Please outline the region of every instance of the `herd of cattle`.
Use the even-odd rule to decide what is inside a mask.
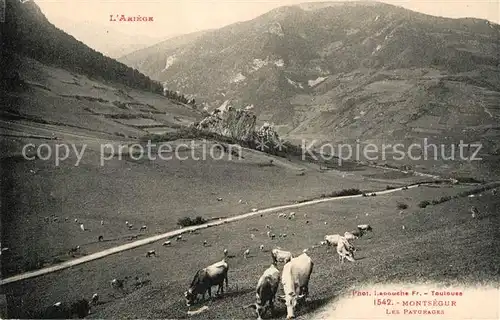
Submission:
[[[271,250],[272,264],[264,272],[257,282],[256,291],[256,302],[244,307],[255,309],[258,319],[260,320],[268,308],[273,311],[280,280],[285,294],[277,298],[285,302],[288,320],[294,318],[297,305],[302,304],[309,295],[309,282],[314,263],[307,253],[308,249],[304,249],[303,253],[294,258],[292,253],[278,247]],[[228,275],[227,250],[224,249],[224,258],[220,261],[197,271],[188,289],[184,294],[186,305],[190,306],[197,301],[199,296],[204,300],[207,292],[211,299],[211,286],[218,286],[216,294],[220,295],[224,294],[224,283],[228,289]],[[356,249],[348,240],[360,238],[366,231],[372,231],[372,227],[368,224],[358,225],[357,231],[347,232],[342,236],[338,234],[325,236],[321,244],[335,246],[341,263],[346,259],[353,262]],[[284,263],[281,275],[278,269],[278,262]]]

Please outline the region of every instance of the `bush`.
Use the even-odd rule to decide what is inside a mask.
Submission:
[[[398,209],[402,209],[403,210],[408,208],[408,205],[404,203],[398,203],[397,205]]]
[[[428,206],[429,204],[430,206],[430,202],[426,200],[425,201],[421,201],[418,206],[421,208],[424,208]]]
[[[207,222],[207,220],[202,217],[198,216],[196,218],[192,219],[189,217],[180,218],[177,223],[179,225],[183,227],[186,227],[195,225],[199,225],[203,224]]]
[[[362,193],[359,189],[351,188],[349,189],[345,189],[338,191],[332,193],[328,195],[325,196],[329,197],[338,197],[354,195],[362,194]]]
[[[392,187],[388,185],[386,186],[386,190],[391,190],[396,188],[394,187]]]

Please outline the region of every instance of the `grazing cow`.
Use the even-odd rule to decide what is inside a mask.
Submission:
[[[361,224],[357,226],[358,230],[365,231],[372,231],[372,227],[368,224]]]
[[[228,250],[226,249],[223,250],[224,257],[227,257],[228,255]]]
[[[223,200],[220,196],[219,198],[218,196],[217,201],[222,201]]]
[[[80,224],[80,229],[83,231],[85,231],[85,228],[83,224]]]
[[[291,319],[295,317],[295,311],[297,303],[303,301],[307,298],[309,291],[308,287],[310,278],[314,265],[311,259],[306,253],[303,253],[297,257],[293,258],[284,265],[281,278],[282,283],[285,295],[279,298],[286,300],[285,301],[287,312],[287,319]]]
[[[211,287],[218,284],[217,294],[224,294],[224,280],[226,284],[226,290],[228,287],[228,265],[226,261],[222,260],[211,265],[205,268],[201,269],[196,273],[188,290],[184,294],[186,301],[186,305],[189,306],[195,302],[199,294],[201,294],[203,299],[205,299],[205,294],[207,290],[210,298],[211,298]]]
[[[344,234],[344,238],[348,239],[346,240],[351,240],[358,239],[358,236],[355,235],[350,232],[345,232]]]
[[[145,225],[141,226],[139,231],[146,231],[147,227],[148,226]]]
[[[176,239],[178,241],[182,240],[182,235],[178,235]]]
[[[80,246],[77,246],[72,248],[68,251],[69,256],[70,255],[71,255],[77,252],[80,248]]]
[[[268,225],[266,225],[266,229],[270,229],[272,228]]]
[[[286,213],[279,213],[278,216],[279,218],[286,217]]]
[[[271,232],[269,231],[266,233],[268,237],[271,237]]]
[[[171,245],[171,241],[166,241],[161,245],[166,246],[170,246]]]
[[[90,305],[89,301],[85,299],[81,299],[71,304],[58,302],[44,310],[43,314],[41,314],[36,318],[53,319],[69,319],[77,317],[78,318],[84,318],[89,315],[90,311]]]
[[[102,219],[101,221],[101,225],[104,225],[104,221]]]
[[[365,231],[361,230],[357,229],[359,230],[355,230],[348,232],[350,233],[355,236],[355,237],[360,238],[365,234]]]
[[[286,263],[290,261],[293,257],[292,253],[288,251],[282,250],[278,248],[274,248],[271,252],[273,263],[277,264],[278,262],[282,262]]]
[[[92,295],[91,302],[93,305],[97,305],[99,298],[99,297],[97,293],[95,293]]]
[[[206,240],[203,241],[203,246],[207,246],[207,244],[208,244]]]
[[[101,235],[99,236],[98,237],[98,242],[100,242],[104,240],[103,236]]]
[[[339,241],[337,244],[337,248],[336,250],[339,256],[339,260],[343,263],[344,263],[344,259],[346,259],[352,262],[354,262],[354,256],[353,251],[354,253],[354,247],[353,247],[349,244],[347,240],[342,240],[344,241]]]
[[[289,219],[291,219],[295,218],[295,212],[290,212],[288,216]]]
[[[272,314],[274,310],[274,302],[279,285],[280,280],[280,276],[279,271],[273,263],[269,268],[265,270],[261,277],[259,279],[256,288],[256,303],[252,304],[246,307],[254,308],[257,314],[258,320],[261,320],[263,315],[267,310],[267,304],[271,310]]]
[[[259,249],[262,251],[264,250],[264,245],[260,245]]]
[[[336,235],[325,235],[324,239],[326,242],[327,243],[333,246],[338,244],[337,243],[341,240],[342,237],[338,234],[334,234]]]
[[[474,218],[479,215],[479,213],[478,209],[474,206],[472,206],[470,210],[472,218]]]
[[[146,253],[146,257],[156,256],[155,250],[151,250]]]
[[[270,235],[271,239],[275,239],[276,235],[274,234],[272,234]]]
[[[128,227],[129,231],[130,230],[133,228],[133,224],[129,224]]]
[[[121,280],[114,278],[111,282],[111,286],[116,289],[118,289],[123,288],[124,282],[124,281],[120,279]]]
[[[78,219],[76,218],[74,220],[76,224],[78,221]]]
[[[250,250],[248,249],[244,251],[244,255],[243,253],[245,259],[247,259],[250,253]]]

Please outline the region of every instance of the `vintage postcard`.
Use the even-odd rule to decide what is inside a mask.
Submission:
[[[500,5],[498,0],[439,1],[412,0],[344,1],[272,0],[0,0],[1,79],[0,86],[0,319],[309,319],[313,320],[500,319]]]

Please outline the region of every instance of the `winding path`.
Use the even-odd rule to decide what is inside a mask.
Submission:
[[[333,197],[312,200],[300,203],[273,207],[231,217],[200,225],[192,226],[168,232],[111,248],[82,257],[33,271],[20,274],[0,280],[0,286],[40,276],[75,266],[92,261],[114,254],[149,244],[163,239],[177,236],[188,232],[216,226],[223,224],[241,220],[257,215],[279,211],[283,210],[292,209],[308,206],[321,203],[353,198],[362,197],[363,194],[349,196]],[[404,187],[374,192],[377,195],[381,195],[401,191]],[[407,186],[408,189],[417,187],[424,183],[420,183]]]

